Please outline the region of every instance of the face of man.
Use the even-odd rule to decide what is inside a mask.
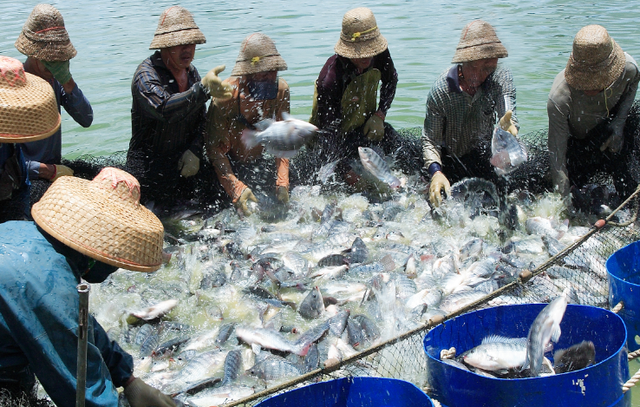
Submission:
[[[373,58],[369,57],[371,58],[350,58],[351,62],[355,65],[359,72],[362,72],[370,66],[373,60]]]
[[[471,88],[478,88],[486,80],[488,76],[496,70],[498,62],[498,58],[492,58],[488,59],[483,59],[470,62],[466,62],[462,64],[462,73],[464,79]]]
[[[162,56],[165,63],[169,68],[178,69],[188,69],[190,65],[194,58],[196,44],[189,44],[187,45],[179,45],[167,48],[161,50]]]

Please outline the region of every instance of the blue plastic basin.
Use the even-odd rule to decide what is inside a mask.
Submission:
[[[259,403],[255,407],[282,407],[286,406],[325,407],[388,407],[434,406],[430,398],[421,390],[410,382],[394,379],[370,377],[347,377],[309,385],[274,396]]]
[[[562,335],[553,349],[563,349],[585,340],[593,341],[596,351],[596,364],[581,370],[544,377],[513,379],[487,378],[440,361],[440,350],[455,347],[458,355],[480,344],[485,336],[495,334],[510,337],[526,337],[533,321],[546,304],[525,304],[489,308],[464,314],[435,327],[424,337],[424,348],[427,355],[427,381],[433,390],[432,397],[448,407],[477,406],[525,406],[529,407],[544,406],[630,406],[631,398],[630,391],[623,396],[622,385],[629,379],[629,369],[627,359],[625,324],[619,316],[607,310],[594,307],[569,304],[561,324]]]
[[[640,242],[634,242],[617,251],[609,257],[606,263],[606,268],[608,273],[609,287],[609,303],[612,307],[623,301],[625,306],[619,313],[626,325],[627,329],[627,344],[629,351],[634,351],[640,348],[640,253]]]

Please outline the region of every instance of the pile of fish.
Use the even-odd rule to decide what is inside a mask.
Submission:
[[[327,185],[296,186],[291,192],[291,201],[276,223],[271,216],[276,210],[263,203],[252,216],[241,217],[230,208],[207,219],[189,213],[165,221],[168,236],[165,249],[172,259],[157,272],[149,274],[121,270],[92,290],[90,309],[111,337],[135,357],[135,374],[187,406],[219,405],[243,397],[347,357],[426,323],[431,317],[454,312],[517,278],[522,269],[531,269],[547,260],[554,252],[582,236],[589,228],[570,225],[559,217],[562,206],[558,195],[535,197],[523,193],[510,196],[509,228],[505,227],[504,215],[499,209],[483,210],[494,204],[471,197],[492,195],[488,184],[471,178],[451,187],[464,193],[446,200],[436,215],[425,199],[423,182],[417,177],[404,177],[400,186],[384,190],[385,197],[327,192]],[[606,303],[606,273],[603,260],[594,254],[592,258],[567,258],[518,292],[500,296],[487,305],[550,301],[567,288],[571,288],[570,303]],[[362,375],[380,375],[365,360],[357,362]],[[405,377],[411,377],[415,372],[407,371]]]
[[[566,309],[569,288],[563,294],[553,300],[540,312],[530,327],[527,337],[515,338],[509,338],[497,335],[489,335],[482,340],[481,344],[461,354],[457,359],[443,358],[443,362],[465,370],[471,370],[481,375],[489,377],[512,378],[545,376],[582,369],[595,363],[595,348],[592,341],[583,341],[565,349],[557,350],[553,356],[553,363],[543,355],[552,350],[553,346],[551,342],[557,343],[561,334],[560,324]]]

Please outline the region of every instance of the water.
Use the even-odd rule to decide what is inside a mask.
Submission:
[[[512,69],[517,89],[518,114],[523,134],[547,127],[546,100],[554,77],[566,65],[574,36],[582,26],[597,23],[605,26],[622,48],[636,59],[640,58],[640,44],[637,40],[638,1],[618,0],[600,3],[556,0],[512,1],[437,1],[397,0],[367,5],[373,10],[382,33],[386,38],[399,75],[397,95],[386,119],[397,128],[422,126],[427,93],[438,75],[449,66],[462,29],[471,19],[482,18],[492,23],[510,55],[501,61]],[[70,159],[86,153],[101,155],[127,149],[130,136],[131,78],[138,64],[152,53],[148,48],[156,28],[159,14],[175,1],[142,2],[130,0],[97,1],[93,0],[65,0],[52,2],[62,13],[72,41],[79,54],[71,61],[71,73],[94,107],[95,121],[89,129],[82,128],[63,112],[63,155]],[[290,69],[281,73],[291,87],[291,108],[293,116],[306,120],[310,116],[314,81],[327,58],[331,56],[340,31],[342,14],[357,5],[336,0],[314,1],[217,1],[186,0],[178,3],[191,11],[208,42],[197,47],[194,63],[202,75],[215,66],[225,64],[227,68],[222,77],[230,74],[244,36],[260,30],[272,37]],[[25,60],[13,45],[36,0],[18,1],[3,0],[3,12],[0,16],[0,53]]]

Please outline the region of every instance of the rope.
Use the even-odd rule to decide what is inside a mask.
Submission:
[[[639,370],[622,386],[623,393],[625,393],[632,387],[640,380],[640,370]]]
[[[640,349],[637,350],[628,354],[628,359],[629,361],[634,359],[640,356]]]
[[[618,314],[622,309],[624,307],[624,303],[625,302],[621,301],[612,309],[611,308],[611,312]]]
[[[441,350],[440,355],[440,359],[442,360],[447,359],[451,359],[455,358],[456,354],[456,350],[455,347],[451,347],[449,350],[445,349]]]

